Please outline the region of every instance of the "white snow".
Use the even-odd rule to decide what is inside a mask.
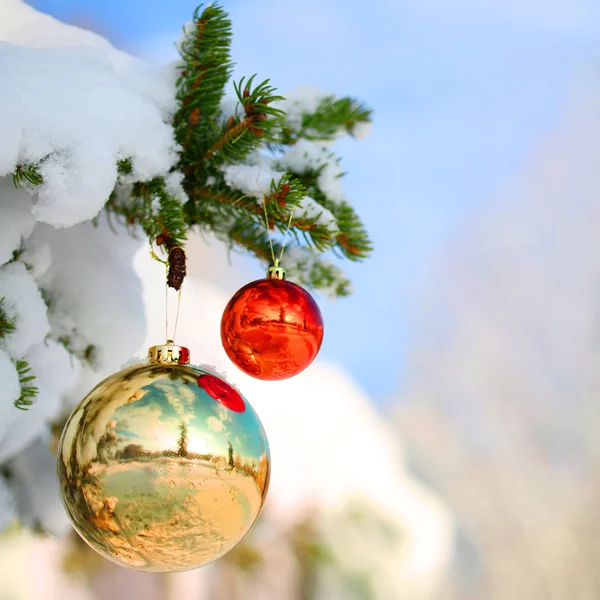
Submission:
[[[296,273],[309,273],[315,268],[318,258],[320,263],[327,266],[337,272],[339,277],[343,277],[343,273],[339,267],[330,261],[325,260],[309,248],[296,246],[288,246],[285,251],[284,258],[284,262],[288,278],[293,280]],[[327,296],[331,299],[337,298],[337,284],[328,287],[324,287],[319,290],[323,295]]]
[[[328,162],[330,154],[328,147],[319,142],[304,139],[300,139],[284,154],[277,161],[285,168],[297,173],[302,174],[310,170],[316,169]]]
[[[0,224],[2,228],[2,235],[0,235],[0,265],[5,263],[12,258],[12,253],[20,247],[22,240],[28,238],[35,224],[35,220],[32,211],[32,196],[22,189],[16,188],[11,178],[0,178]]]
[[[142,245],[146,250],[145,237],[140,234],[138,241],[121,228],[118,234],[111,231],[103,216],[95,228],[90,222],[62,230],[38,223],[31,237],[37,243],[48,244],[54,260],[47,272],[39,278],[39,284],[49,295],[51,302],[48,314],[54,338],[65,336],[71,339],[74,351],[84,351],[89,344],[96,346],[99,372],[85,375],[84,387],[90,380],[98,382],[100,372],[107,374],[116,370],[133,355],[144,335],[145,321],[140,283],[131,264],[132,256]],[[80,392],[86,393],[85,389],[78,387]]]
[[[333,95],[313,85],[302,85],[285,94],[286,99],[273,103],[273,107],[286,111],[286,124],[295,131],[299,131],[301,127],[303,115],[307,114],[314,113],[323,99]]]
[[[0,440],[0,462],[11,458],[23,450],[37,438],[48,422],[58,416],[62,407],[62,396],[74,384],[78,371],[78,364],[72,360],[66,350],[59,343],[48,341],[34,347],[25,357],[35,375],[35,380],[31,383],[40,389],[33,405],[24,411],[13,406],[7,419],[3,423],[3,434]]]
[[[94,52],[108,60],[115,69],[127,68],[139,61],[133,57],[116,49],[103,37],[88,30],[65,24],[48,15],[39,12],[20,0],[3,0],[0,4],[0,39],[13,44],[35,48],[60,47],[79,47],[89,52]]]
[[[30,527],[41,526],[44,531],[56,536],[63,536],[71,530],[70,522],[59,498],[57,481],[55,473],[56,469],[56,458],[50,451],[47,440],[39,439],[23,451],[7,464],[11,475],[11,487],[16,499],[19,516],[23,524]]]
[[[9,488],[4,477],[0,477],[0,531],[3,530],[16,520],[17,516],[16,511],[15,500],[12,492]]]
[[[309,196],[304,196],[301,201],[300,205],[295,209],[294,216],[296,218],[300,218],[313,219],[316,224],[328,226],[333,230],[337,230],[336,224],[337,222],[332,213],[327,209],[322,206]]]
[[[176,108],[174,83],[178,74],[174,63],[156,69],[116,49],[98,35],[57,21],[16,0],[0,2],[0,70],[11,75],[0,96],[0,207],[0,297],[5,297],[4,309],[16,322],[16,332],[0,341],[0,371],[2,379],[0,445],[0,460],[22,453],[60,411],[65,398],[76,403],[101,376],[115,370],[134,352],[143,336],[144,321],[139,282],[131,267],[131,257],[140,244],[122,229],[118,238],[101,218],[98,229],[87,223],[71,227],[98,215],[117,180],[117,160],[131,157],[133,165],[132,179],[145,179],[166,174],[167,191],[184,200],[180,176],[167,174],[177,157],[172,129],[168,123]],[[19,411],[13,404],[20,394],[18,377],[10,358],[25,358],[31,365],[39,395],[27,412]],[[82,352],[90,343],[97,348],[100,369],[97,373],[80,366],[59,343],[44,339],[49,333],[53,339],[66,337],[73,351]],[[15,189],[10,175],[18,164],[37,163],[45,183],[38,187],[26,183],[23,189]],[[26,502],[33,489],[26,484],[18,502],[28,523],[35,517],[52,531],[51,521],[37,515],[36,501]],[[23,244],[22,262],[5,264]],[[40,289],[51,299],[51,309],[47,311]]]
[[[310,170],[315,170],[325,165],[317,179],[317,183],[330,201],[339,202],[343,200],[342,169],[326,145],[320,142],[311,141],[301,138],[292,148],[276,161],[282,168],[299,174],[303,174]]]
[[[363,139],[367,137],[370,133],[372,129],[372,122],[357,122],[352,129],[351,132],[354,137],[358,139]]]
[[[344,196],[341,175],[342,177],[342,168],[335,162],[329,162],[326,167],[322,170],[317,179],[317,183],[329,200],[336,202],[340,202],[344,200]]]
[[[69,226],[97,216],[116,182],[116,160],[128,157],[133,159],[134,176],[142,180],[167,173],[177,156],[171,128],[163,119],[174,110],[173,68],[155,69],[116,50],[98,36],[60,23],[37,13],[17,0],[7,0],[0,10],[0,72],[11,74],[10,85],[4,87],[0,102],[0,129],[3,133],[0,155],[0,176],[10,173],[18,163],[41,163],[40,170],[45,182],[37,190],[34,211],[37,220],[59,226]],[[43,34],[31,36],[32,28],[39,27]],[[1,19],[7,8],[11,18]]]
[[[43,341],[50,329],[44,301],[34,279],[28,271],[23,263],[17,261],[0,267],[0,298],[4,298],[3,307],[9,318],[15,321],[16,330],[0,340],[0,345],[12,358],[21,359],[28,352],[31,347]]]
[[[181,34],[176,42],[175,46],[179,54],[181,52],[183,44],[187,41],[194,32],[196,30],[196,26],[194,22],[190,20],[183,25]]]
[[[165,177],[166,191],[175,198],[182,204],[185,204],[189,199],[184,189],[183,190],[182,182],[184,178],[183,174],[178,172],[174,172],[169,174]]]
[[[246,194],[254,196],[262,202],[263,196],[270,193],[272,180],[277,183],[285,173],[284,171],[278,171],[274,169],[268,164],[259,164],[257,165],[226,165],[221,169],[224,174],[226,183],[229,187],[240,190]]]
[[[27,241],[24,252],[20,255],[20,259],[27,267],[30,271],[31,275],[36,279],[42,276],[49,268],[52,262],[51,250],[49,245],[31,240]]]

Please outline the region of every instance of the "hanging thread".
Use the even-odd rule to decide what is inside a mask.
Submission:
[[[265,223],[268,236],[272,259],[273,266],[278,267],[283,257],[288,233],[291,227],[294,213],[296,207],[293,206],[290,214],[286,230],[284,232],[282,241],[282,245],[279,257],[276,259],[274,250],[271,232],[269,224],[266,200],[266,195],[263,191],[263,210],[265,219]],[[260,188],[259,181],[261,170],[261,156],[258,154],[258,169],[256,181],[257,188]]]

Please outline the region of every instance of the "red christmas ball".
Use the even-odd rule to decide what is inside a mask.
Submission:
[[[314,360],[321,346],[323,335],[323,320],[318,306],[309,293],[297,284],[281,279],[269,278],[251,282],[239,290],[232,298],[225,309],[221,322],[221,337],[224,348],[230,360],[244,372],[256,378],[266,380],[282,380],[296,375],[302,371]]]

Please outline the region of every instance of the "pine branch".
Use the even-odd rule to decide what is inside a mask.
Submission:
[[[322,291],[333,298],[347,296],[352,293],[352,286],[341,269],[329,261],[323,259],[309,248],[293,247],[287,250],[287,256],[285,267],[289,278],[302,284]]]
[[[39,392],[38,388],[32,385],[31,382],[35,380],[35,376],[31,374],[31,367],[25,360],[21,359],[15,362],[15,366],[19,375],[19,379],[21,387],[21,396],[14,403],[15,407],[21,410],[27,410],[33,403],[35,398]]]
[[[333,297],[348,296],[352,289],[350,282],[344,275],[341,269],[329,261],[322,259],[319,253],[308,248],[293,246],[288,243],[285,250],[283,264],[290,279],[306,286],[323,291]],[[272,263],[272,253],[267,230],[257,222],[251,225],[238,222],[226,231],[213,231],[219,239],[228,243],[231,249],[239,248],[251,253],[258,258],[266,265]],[[281,241],[273,239],[273,253],[276,258],[281,255],[282,245]]]
[[[4,297],[0,299],[0,339],[4,339],[8,335],[14,332],[16,328],[15,320],[10,318],[6,312],[3,307],[5,301]]]
[[[25,182],[29,182],[31,184],[36,186],[43,183],[43,178],[39,172],[39,164],[18,164],[14,172],[12,173],[13,183],[15,187],[22,187]]]
[[[372,111],[363,104],[350,97],[337,98],[333,96],[328,96],[321,101],[314,113],[310,114],[304,114],[302,118],[302,124],[297,136],[310,140],[318,140],[329,141],[334,139],[342,133],[353,135],[353,131],[358,123],[367,123],[371,121]]]
[[[98,369],[98,350],[96,346],[92,344],[88,344],[82,349],[77,349],[72,337],[65,335],[57,338],[56,341],[63,346],[68,353],[74,358],[94,370]]]
[[[212,159],[212,165],[227,163],[231,164],[240,162],[252,152],[260,147],[265,141],[274,140],[277,133],[280,129],[284,112],[269,105],[283,97],[274,94],[275,88],[268,85],[269,80],[264,81],[253,89],[252,84],[255,76],[252,76],[244,86],[245,77],[241,79],[239,83],[234,85],[239,104],[243,109],[244,113],[243,117],[238,116],[237,112],[226,120],[221,127],[219,134],[214,140],[210,147],[195,160],[185,165],[184,172],[188,175],[192,175],[205,162]]]
[[[115,190],[105,205],[106,212],[123,217],[123,224],[127,226],[141,225],[149,238],[153,241],[161,234],[169,237],[175,245],[183,246],[187,237],[188,223],[184,208],[180,201],[169,192],[163,178],[158,177],[148,182],[136,182],[133,186],[131,193],[125,202],[119,201],[118,195]]]
[[[180,54],[184,63],[177,85],[177,97],[181,107],[174,117],[173,124],[177,140],[184,148],[182,163],[187,164],[201,156],[209,149],[218,128],[216,119],[220,111],[220,104],[233,67],[230,57],[231,31],[231,23],[225,12],[219,5],[211,4],[199,15],[200,5],[194,12],[194,30],[187,34],[181,45]]]
[[[271,153],[267,160],[276,165],[276,154],[296,143],[299,139],[330,140],[342,133],[352,133],[356,125],[370,120],[372,111],[353,99],[330,96],[322,99],[313,113],[303,115],[301,125],[294,130],[289,124],[283,111],[275,106],[281,98],[267,80],[255,85],[256,75],[233,84],[238,102],[234,115],[223,114],[221,104],[232,69],[230,54],[231,24],[224,10],[218,5],[209,5],[203,10],[199,7],[195,10],[193,25],[186,33],[180,49],[182,64],[177,86],[179,109],[173,119],[175,135],[182,148],[178,165],[173,170],[183,174],[182,184],[186,196],[173,192],[161,177],[145,182],[133,182],[131,191],[123,198],[123,187],[118,185],[105,206],[110,225],[112,216],[134,232],[139,225],[153,243],[167,249],[167,261],[178,281],[185,275],[185,253],[182,248],[189,228],[194,227],[211,232],[232,247],[243,248],[263,260],[271,260],[269,236],[273,238],[274,247],[280,249],[284,235],[289,235],[288,243],[307,247],[312,256],[332,250],[340,256],[356,260],[366,257],[371,250],[371,243],[357,214],[347,202],[333,202],[320,188],[319,177],[328,163],[301,173],[288,172],[274,181],[263,195],[232,188],[225,167],[241,165],[252,169],[256,157]],[[308,270],[306,275],[298,275],[300,280],[318,288],[336,289],[341,296],[346,293],[350,286],[341,273],[327,262],[312,259],[303,263]],[[125,157],[117,163],[120,180],[132,182],[133,162]],[[180,248],[176,264],[172,265],[170,259],[173,248]],[[338,161],[332,153],[329,161]]]
[[[355,261],[366,258],[372,250],[372,244],[362,223],[351,205],[345,201],[339,202],[330,201],[317,182],[319,175],[326,165],[320,167],[305,172],[292,174],[305,186],[307,194],[324,208],[330,211],[336,220],[339,230],[335,238],[335,248],[345,257]]]

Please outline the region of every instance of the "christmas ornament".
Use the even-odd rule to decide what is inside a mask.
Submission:
[[[268,270],[267,278],[255,281],[242,288],[235,294],[226,307],[221,320],[221,337],[224,348],[231,361],[248,375],[265,380],[279,380],[289,378],[303,371],[315,358],[321,346],[323,335],[323,321],[318,305],[305,289],[285,279],[285,273],[276,260]]]
[[[58,474],[62,499],[75,529],[88,544],[102,555],[122,566],[156,572],[184,571],[202,566],[220,557],[236,545],[250,529],[261,511],[268,489],[270,466],[269,448],[264,430],[254,410],[238,391],[220,377],[203,368],[189,364],[189,351],[169,340],[167,344],[150,348],[148,361],[125,369],[107,378],[96,386],[77,407],[66,424],[59,446]]]

